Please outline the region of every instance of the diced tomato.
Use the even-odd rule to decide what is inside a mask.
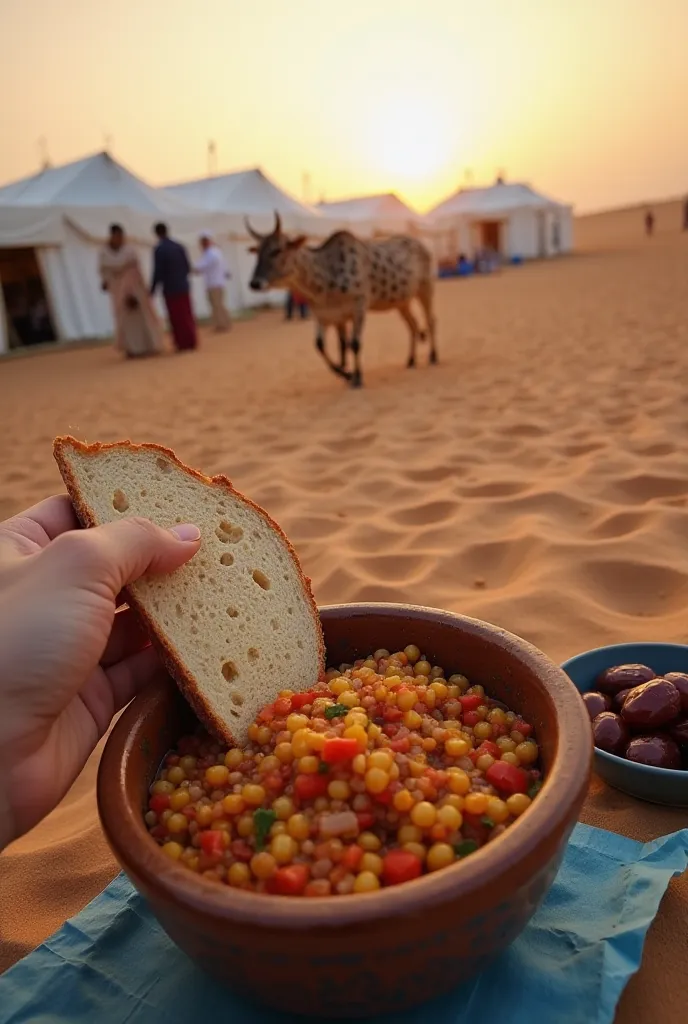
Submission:
[[[294,780],[294,791],[298,799],[303,800],[307,800],[314,799],[320,796],[324,796],[327,791],[329,780],[327,775],[314,774],[298,774]]]
[[[410,851],[399,849],[393,849],[388,852],[383,859],[383,866],[382,875],[384,882],[388,885],[398,884],[419,877],[422,871],[422,864],[420,858]]]
[[[400,728],[398,724],[387,722],[382,728],[383,733],[390,738],[393,738],[398,732]]]
[[[498,723],[492,725],[492,732],[494,737],[497,738],[506,735],[509,731],[506,725]]]
[[[517,717],[512,726],[512,730],[520,732],[524,737],[528,737],[532,733],[533,727],[528,723]]]
[[[205,830],[200,833],[200,842],[203,853],[210,857],[221,857],[225,848],[225,834],[219,830]]]
[[[502,761],[496,761],[487,771],[485,776],[488,782],[501,792],[511,795],[518,793],[526,793],[529,785],[529,780],[527,772],[515,765]]]
[[[458,698],[465,712],[466,711],[474,711],[485,702],[485,698],[475,694],[462,695]]]
[[[263,785],[273,793],[276,794],[281,793],[285,787],[285,782],[279,770],[267,773],[263,780]]]
[[[192,804],[187,804],[182,810],[182,814],[190,820],[196,820],[197,812],[196,807]]]
[[[397,707],[387,705],[384,707],[383,716],[387,722],[397,722],[401,720],[403,716],[403,712]]]
[[[280,717],[285,717],[291,712],[292,706],[291,699],[283,697],[276,700],[273,705],[275,716]]]
[[[327,763],[334,763],[351,760],[358,754],[360,750],[358,741],[354,738],[335,737],[326,740],[321,753],[322,760]]]
[[[373,794],[373,798],[375,801],[384,805],[388,805],[392,802],[393,793],[389,787],[379,793]]]
[[[352,871],[356,871],[363,855],[363,849],[358,845],[354,843],[346,847],[343,853],[340,863]]]
[[[465,711],[462,717],[462,720],[464,725],[472,727],[477,724],[480,720],[480,718],[476,711]]]
[[[243,839],[236,839],[231,844],[231,854],[238,860],[247,863],[251,860],[254,851],[251,848]]]
[[[410,749],[410,740],[408,736],[403,736],[392,741],[390,745],[390,749],[395,752],[402,753],[407,753]]]
[[[359,827],[362,831],[371,828],[375,823],[375,816],[372,812],[367,811],[363,812],[358,812],[356,815],[358,821]]]
[[[165,825],[155,825],[150,831],[151,836],[156,840],[160,840],[165,838],[169,835],[167,829]]]
[[[309,869],[307,865],[300,863],[297,863],[278,868],[268,882],[266,887],[271,893],[282,895],[301,895],[309,880]]]
[[[169,808],[170,805],[169,794],[154,794],[149,801],[149,808],[158,815],[162,814],[163,811]]]
[[[291,706],[292,710],[297,710],[302,707],[313,703],[321,694],[312,691],[305,693],[295,693],[291,698]]]
[[[465,839],[473,840],[481,846],[486,843],[489,836],[489,828],[484,823],[481,816],[468,813],[464,813],[463,817],[462,832]]]
[[[269,704],[263,708],[257,716],[257,720],[263,722],[271,721],[275,716],[275,710],[273,704]]]

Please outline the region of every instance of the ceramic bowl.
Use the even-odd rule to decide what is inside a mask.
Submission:
[[[661,643],[631,643],[606,646],[580,654],[565,662],[562,667],[581,694],[596,689],[596,679],[603,670],[621,664],[639,663],[647,665],[660,675],[673,671],[688,672],[688,645]],[[594,754],[594,769],[608,784],[637,798],[654,803],[673,806],[688,806],[688,771],[657,768],[636,763],[596,748]]]
[[[398,1012],[447,991],[478,971],[520,933],[550,888],[585,795],[592,761],[591,731],[585,707],[567,676],[537,649],[493,625],[437,610],[400,605],[362,604],[324,608],[321,613],[329,664],[349,663],[383,646],[396,651],[413,642],[446,671],[461,671],[534,725],[541,748],[546,783],[531,807],[516,823],[486,847],[461,862],[408,883],[367,894],[304,899],[250,893],[211,883],[168,859],[147,833],[143,818],[149,787],[165,754],[194,722],[190,711],[174,686],[161,684],[136,697],[112,730],[101,760],[97,797],[104,830],[117,859],[175,943],[199,966],[238,992],[278,1009],[325,1018]]]

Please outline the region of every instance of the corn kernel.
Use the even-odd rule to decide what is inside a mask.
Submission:
[[[227,876],[229,884],[234,887],[243,887],[250,881],[250,870],[247,864],[240,862],[235,862],[228,868]]]
[[[293,734],[299,730],[308,727],[309,723],[308,717],[302,714],[292,713],[288,715],[286,722],[286,728]]]
[[[374,852],[380,849],[381,845],[382,845],[380,839],[372,832],[365,831],[360,834],[357,840],[357,844],[366,852]]]
[[[427,660],[419,660],[414,666],[414,674],[417,676],[429,676],[431,671],[432,667]]]
[[[308,734],[307,736],[309,748],[314,751],[321,751],[325,745],[326,737],[323,733],[318,733],[312,730],[308,730]]]
[[[252,858],[250,862],[251,870],[256,878],[263,880],[270,878],[274,873],[277,867],[277,862],[271,853],[265,852],[256,853]]]
[[[206,827],[213,821],[213,809],[211,805],[206,805],[204,804],[198,808],[196,815],[196,821],[199,827]]]
[[[486,721],[479,721],[473,728],[473,732],[476,738],[482,740],[489,739],[492,734],[492,727],[490,723]]]
[[[369,871],[363,871],[357,875],[354,881],[353,892],[360,893],[371,892],[380,888],[380,883],[377,875]]]
[[[244,799],[241,794],[232,793],[223,798],[222,805],[223,809],[227,814],[234,815],[240,814],[245,810],[246,804]]]
[[[259,726],[257,723],[253,722],[249,726],[247,730],[248,739],[253,742],[256,742],[256,737]]]
[[[493,797],[488,800],[486,811],[487,816],[496,824],[500,824],[507,820],[509,816],[509,810],[506,803],[498,797]]]
[[[430,685],[429,689],[434,692],[438,701],[444,701],[448,696],[448,686],[443,681],[435,680]]]
[[[470,684],[469,680],[463,674],[454,674],[449,678],[448,683],[459,687],[460,693],[464,693],[469,688]]]
[[[448,843],[438,842],[431,846],[427,853],[426,864],[429,871],[435,871],[446,867],[455,861],[455,856],[454,849]]]
[[[276,798],[271,806],[275,813],[278,820],[283,821],[287,821],[294,813],[294,804],[291,798],[283,795]]]
[[[182,833],[188,831],[189,820],[182,813],[173,813],[166,819],[166,824],[167,828],[170,833]]]
[[[424,863],[426,859],[427,849],[423,843],[417,842],[408,842],[403,844],[402,848],[414,854]]]
[[[282,764],[290,763],[294,759],[294,755],[291,742],[281,742],[275,746],[275,755]]]
[[[425,773],[426,767],[424,761],[420,759],[417,754],[415,758],[408,761],[408,766],[410,774],[413,778],[421,778]]]
[[[361,709],[350,710],[344,718],[344,723],[345,727],[356,725],[368,726],[368,718],[366,713]]]
[[[290,698],[294,695],[294,691],[290,689],[284,689],[279,692],[278,696],[281,698]]]
[[[460,811],[456,807],[449,804],[445,804],[437,811],[437,821],[451,832],[458,830],[461,826],[463,821],[463,817]]]
[[[343,780],[332,780],[328,786],[328,795],[334,800],[347,800],[351,793],[350,787],[347,781]]]
[[[214,788],[218,788],[227,784],[229,776],[229,769],[224,765],[214,765],[206,769],[205,776],[205,781]]]
[[[416,645],[409,645],[404,649],[404,653],[407,658],[409,663],[414,664],[418,661],[421,653],[419,649]]]
[[[367,764],[369,768],[380,768],[384,771],[390,772],[389,771],[393,762],[393,755],[388,751],[383,749],[379,749],[372,752],[367,759]]]
[[[448,793],[442,800],[442,806],[452,806],[461,812],[464,808],[464,797],[458,794],[452,793]]]
[[[169,797],[169,806],[174,811],[182,810],[190,801],[190,797],[188,789],[178,789]]]
[[[415,689],[406,689],[400,691],[397,695],[397,707],[404,712],[411,710],[417,702],[418,698]]]
[[[488,802],[488,798],[486,794],[482,793],[469,793],[465,799],[464,808],[467,813],[475,815],[481,815],[485,814]]]
[[[359,867],[359,872],[370,871],[375,875],[379,877],[382,873],[383,867],[383,860],[377,853],[371,852],[365,852],[360,862]]]
[[[268,726],[262,725],[257,731],[255,741],[258,745],[263,746],[269,743],[272,737],[272,730]]]
[[[345,692],[353,689],[353,686],[350,680],[342,676],[338,676],[329,683],[329,688],[331,692],[338,696]]]
[[[524,794],[514,794],[506,799],[506,805],[510,814],[517,817],[524,813],[531,804],[531,798]]]
[[[430,686],[425,691],[422,696],[423,703],[430,709],[434,708],[437,700],[437,696],[434,690]]]
[[[520,762],[515,752],[504,752],[501,756],[500,760],[511,764],[516,766],[520,766]]]
[[[422,716],[414,710],[408,710],[403,717],[403,722],[406,727],[412,730],[418,730],[422,724]]]
[[[179,765],[184,771],[186,776],[190,775],[194,771],[196,770],[197,764],[197,757],[190,755],[186,755],[180,758]]]
[[[353,738],[357,740],[359,744],[363,749],[367,748],[368,740],[367,730],[360,725],[354,725],[345,729],[343,735],[346,738]]]
[[[386,687],[382,685],[375,688],[374,695],[375,699],[380,702],[385,700],[388,692]]]
[[[278,864],[284,865],[292,862],[298,851],[298,845],[294,838],[287,834],[278,834],[272,840],[270,844],[270,852]]]
[[[475,762],[476,767],[479,771],[486,772],[494,764],[495,760],[491,755],[486,753],[478,757]]]
[[[300,758],[298,762],[298,770],[303,773],[308,774],[314,774],[318,772],[320,762],[317,756],[310,754]]]
[[[365,786],[368,791],[375,794],[380,793],[389,786],[390,778],[388,773],[379,768],[369,768],[365,774]]]
[[[428,801],[421,801],[413,806],[410,812],[410,816],[412,823],[420,828],[429,828],[436,823],[437,811],[434,805]]]
[[[272,823],[270,830],[270,836],[272,837],[283,834],[287,834],[286,823],[282,820],[278,820]]]
[[[162,847],[162,851],[172,860],[179,860],[185,848],[180,844],[174,841],[166,842]]]
[[[354,691],[346,691],[339,696],[338,702],[344,706],[350,708],[354,708],[360,704],[360,700],[357,693]]]
[[[179,765],[171,767],[167,771],[167,780],[177,786],[186,779],[186,774],[183,769]]]
[[[445,753],[449,756],[455,758],[465,757],[471,748],[466,740],[458,737],[453,737],[445,741]]]
[[[382,734],[382,730],[380,726],[372,722],[368,726],[367,731],[369,739],[375,741]]]
[[[522,765],[531,765],[538,759],[539,751],[537,744],[529,739],[516,745],[514,752]]]
[[[241,795],[246,803],[250,806],[255,807],[259,806],[266,800],[266,791],[262,786],[255,784],[248,783],[242,787]]]
[[[367,767],[367,763],[366,754],[361,753],[352,758],[352,768],[355,773],[361,775],[365,774]]]
[[[405,845],[408,843],[420,843],[423,837],[421,829],[414,825],[402,825],[397,832],[397,840],[400,845]]]
[[[502,753],[511,752],[515,752],[516,745],[512,739],[508,736],[501,736],[496,739],[495,743],[499,748]]]
[[[387,671],[386,676],[386,684],[389,689],[395,689],[402,685],[402,678],[397,674],[397,669],[390,666]]]
[[[308,818],[301,813],[297,813],[290,816],[287,822],[287,828],[288,834],[298,841],[303,841],[309,838],[310,834],[310,823]]]
[[[275,771],[279,769],[281,765],[281,763],[277,757],[271,754],[265,756],[259,763],[259,770],[260,774],[267,774]]]
[[[503,709],[499,708],[492,708],[488,715],[488,721],[492,724],[504,725],[506,722],[506,715]]]

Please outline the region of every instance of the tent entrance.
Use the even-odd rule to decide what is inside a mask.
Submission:
[[[478,245],[481,250],[488,250],[501,255],[502,253],[502,222],[497,220],[487,220],[478,222],[475,226],[477,230]]]
[[[0,281],[3,302],[0,307],[4,304],[7,338],[10,349],[48,342],[56,342],[57,338],[50,311],[47,294],[34,248],[0,248]]]

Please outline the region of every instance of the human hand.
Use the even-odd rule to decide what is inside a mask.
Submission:
[[[130,701],[138,690],[165,670],[130,608],[116,611],[120,590],[146,573],[169,573],[189,560],[198,550],[201,534],[194,525],[181,525],[167,531],[143,519],[129,518],[88,530],[80,530],[68,497],[54,496],[0,525],[0,848],[32,828],[62,799],[109,725],[114,714]]]

